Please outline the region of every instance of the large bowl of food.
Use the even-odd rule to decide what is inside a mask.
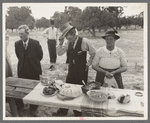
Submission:
[[[92,81],[93,82],[88,83],[88,84],[81,87],[83,93],[86,94],[88,94],[86,93],[90,90],[96,89],[100,89],[101,85],[101,83]]]
[[[107,100],[108,98],[108,94],[106,92],[99,90],[91,90],[87,92],[88,97],[93,101],[96,102],[103,102]]]

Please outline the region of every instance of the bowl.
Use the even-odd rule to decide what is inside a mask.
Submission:
[[[47,75],[40,75],[40,80],[41,84],[46,86],[49,85],[53,84],[53,81],[50,81],[50,77]]]
[[[99,90],[91,90],[87,92],[88,97],[93,101],[96,102],[103,102],[107,100],[108,98],[108,94],[106,92]]]
[[[85,86],[85,85],[81,87],[83,93],[86,94],[87,94],[87,91],[95,89],[98,89],[99,91],[101,84],[102,83],[96,82],[91,82],[87,84],[87,86]],[[92,88],[88,88],[88,86],[91,86],[89,85],[94,84],[98,86]]]

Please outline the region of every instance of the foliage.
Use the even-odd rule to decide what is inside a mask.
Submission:
[[[31,30],[34,28],[34,24],[35,20],[33,16],[32,15],[31,16],[32,12],[29,6],[26,7],[22,6],[24,7],[9,7],[7,11],[6,20],[6,27],[7,29],[11,29],[13,32],[13,29],[17,29],[21,24],[25,24],[28,25]]]
[[[36,20],[35,26],[37,27],[35,28],[48,28],[50,25],[50,21],[44,17],[43,17],[40,19]]]

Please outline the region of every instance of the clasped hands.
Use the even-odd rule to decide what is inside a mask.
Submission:
[[[110,72],[106,71],[105,74],[106,77],[110,79],[114,76],[115,73],[114,72]]]

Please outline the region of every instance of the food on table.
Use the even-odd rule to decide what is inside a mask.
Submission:
[[[57,95],[58,99],[63,100],[61,101],[70,100],[74,99],[74,97],[70,97],[62,95],[63,94],[58,93]]]
[[[113,99],[117,97],[114,95],[110,95],[109,94],[108,99]]]
[[[60,94],[68,97],[73,97],[74,98],[80,96],[82,92],[81,93],[81,88],[76,86],[70,86],[64,85],[64,87],[60,90]]]
[[[54,84],[54,80],[52,78],[50,82],[50,77],[47,75],[40,75],[40,79],[41,83],[42,84],[46,86],[49,85],[49,86]]]
[[[108,98],[108,94],[104,92],[99,90],[94,90],[96,91],[93,90],[91,90],[87,92],[87,94],[91,100],[92,100],[96,102],[102,102],[107,100]]]
[[[106,94],[99,92],[91,91],[90,96],[97,98],[106,98],[108,96]]]
[[[51,95],[55,93],[56,92],[56,88],[52,87],[48,86],[50,87],[45,87],[43,90],[43,94],[46,95]]]
[[[100,87],[100,83],[96,82],[91,82],[85,87],[89,90],[95,89]]]
[[[94,89],[100,89],[101,85],[99,82],[95,82],[93,81],[89,83],[85,86],[85,85],[80,88],[82,88],[82,92],[86,94],[87,92],[88,91]]]
[[[117,99],[120,103],[125,104],[130,102],[130,95],[126,94],[127,95],[122,94],[122,95],[117,98],[119,99]]]

